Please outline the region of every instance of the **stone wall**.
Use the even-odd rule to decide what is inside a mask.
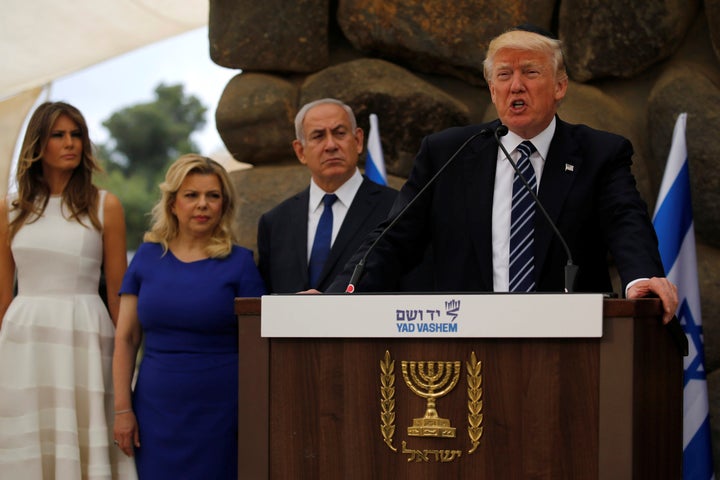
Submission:
[[[399,188],[410,169],[422,136],[453,125],[496,118],[483,77],[481,63],[490,39],[512,26],[528,21],[556,33],[564,43],[571,85],[558,114],[565,120],[619,133],[629,138],[636,149],[633,169],[641,192],[652,212],[664,169],[676,115],[688,111],[687,138],[690,165],[715,462],[720,467],[720,297],[714,295],[720,288],[720,103],[720,0],[653,0],[639,3],[628,0],[537,0],[531,3],[519,0],[305,0],[289,1],[210,0],[210,54],[215,64],[239,70],[226,87],[216,110],[216,125],[225,144],[236,160],[253,164],[254,168],[232,173],[240,195],[239,236],[243,245],[254,248],[258,216],[286,197],[308,185],[309,175],[292,154],[293,118],[301,104],[326,96],[341,98],[355,109],[360,126],[367,132],[369,112],[377,114],[391,184]]]

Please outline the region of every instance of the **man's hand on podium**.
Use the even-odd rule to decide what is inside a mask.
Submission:
[[[677,287],[665,277],[655,277],[645,280],[640,280],[635,283],[627,290],[627,299],[634,299],[652,296],[658,296],[662,302],[664,312],[663,315],[663,323],[667,325],[676,313],[679,303],[677,291]]]

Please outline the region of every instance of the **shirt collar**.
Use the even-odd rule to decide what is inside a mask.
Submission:
[[[317,185],[311,177],[309,201],[310,210],[313,211],[320,207],[323,196],[327,193],[336,193],[338,200],[348,209],[363,181],[363,177],[358,168],[356,168],[352,177],[348,180],[334,192],[326,192]]]
[[[544,161],[547,157],[548,152],[556,127],[556,118],[554,115],[550,123],[546,128],[536,136],[530,139],[524,139],[513,132],[509,130],[508,134],[501,138],[501,142],[509,152],[513,152],[524,140],[530,140],[536,148],[537,152]]]

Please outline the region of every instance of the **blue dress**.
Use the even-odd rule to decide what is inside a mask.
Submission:
[[[144,351],[133,396],[133,407],[139,424],[140,446],[135,452],[139,479],[237,479],[238,419],[238,325],[234,310],[234,297],[259,297],[266,291],[250,250],[236,246],[229,257],[222,259],[208,259],[186,263],[179,260],[169,251],[163,256],[161,244],[145,243],[139,247],[123,279],[121,293],[138,295],[138,317],[144,333]]]

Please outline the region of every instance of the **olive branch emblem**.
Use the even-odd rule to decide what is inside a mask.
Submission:
[[[478,447],[483,433],[482,369],[482,362],[477,360],[476,354],[472,350],[470,358],[466,363],[467,376],[468,416],[468,434],[472,447],[466,452],[470,454],[474,453]],[[393,444],[395,432],[395,362],[391,357],[390,352],[386,350],[384,357],[380,362],[380,429],[384,442],[393,452],[397,452],[397,448]]]

